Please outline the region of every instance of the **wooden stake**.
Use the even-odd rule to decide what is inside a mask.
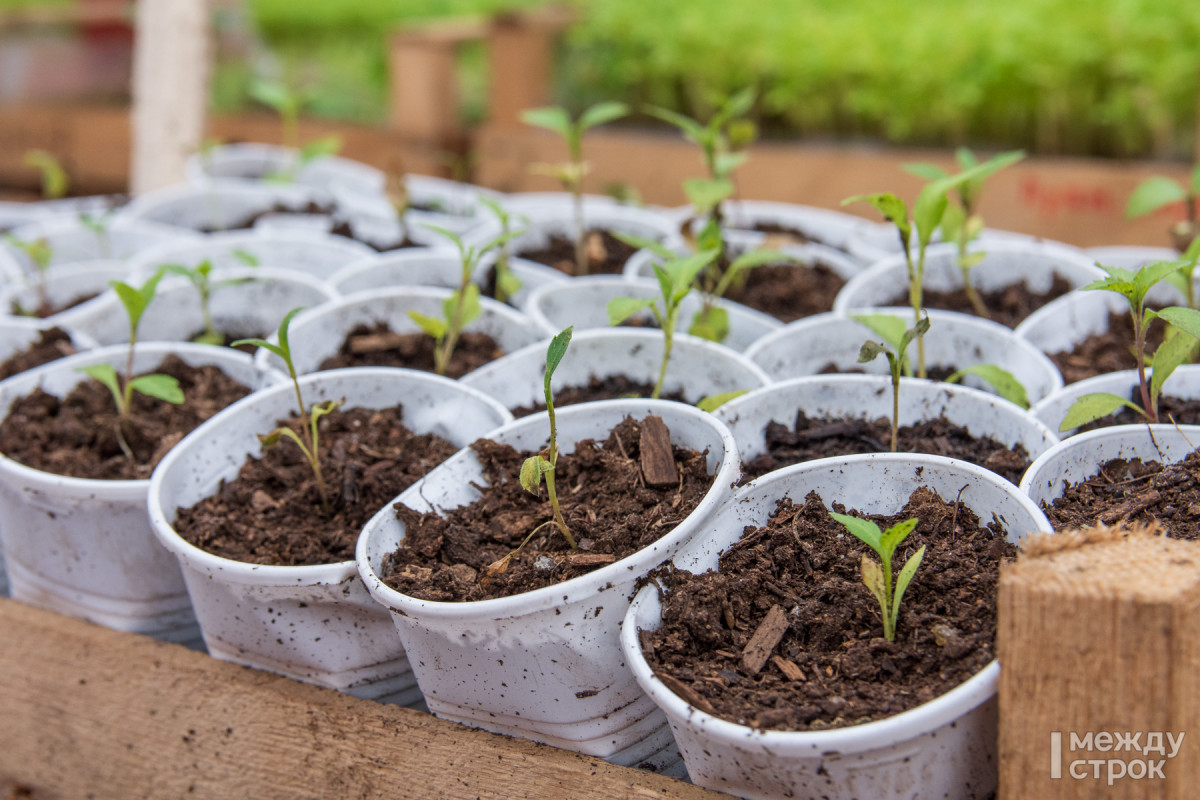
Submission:
[[[1150,530],[1096,529],[1036,538],[1025,545],[1020,561],[1001,572],[997,653],[1000,664],[1000,797],[1007,800],[1085,798],[1169,798],[1173,800],[1195,797],[1200,773],[1200,543],[1167,539]]]
[[[679,481],[679,474],[674,460],[669,431],[661,418],[657,416],[648,416],[642,421],[639,446],[641,471],[646,485],[652,487],[669,487],[677,485]]]

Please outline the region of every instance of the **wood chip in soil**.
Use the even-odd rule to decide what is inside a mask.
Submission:
[[[611,375],[601,378],[591,375],[587,385],[574,385],[564,387],[554,395],[554,403],[557,408],[584,402],[635,397],[649,398],[653,391],[654,383],[637,381],[623,375]],[[511,410],[515,418],[519,418],[543,411],[546,407],[544,403],[538,403],[528,406],[520,406]],[[662,399],[693,404],[688,401],[682,391],[663,393]]]
[[[621,274],[625,264],[637,249],[621,241],[607,231],[590,228],[586,236],[586,253],[589,267],[588,274]],[[538,249],[516,251],[514,255],[552,267],[569,275],[575,275],[576,270],[575,255],[575,241],[564,236],[553,235],[546,246]]]
[[[446,517],[417,511],[397,503],[396,513],[407,529],[402,548],[384,558],[382,576],[389,586],[408,595],[431,601],[473,601],[513,595],[572,579],[608,564],[578,558],[583,554],[607,554],[615,561],[632,554],[666,535],[698,505],[713,483],[703,453],[674,446],[673,455],[681,480],[675,487],[649,488],[642,477],[639,463],[641,423],[626,417],[603,442],[585,439],[576,444],[574,454],[560,454],[556,471],[556,488],[564,518],[582,551],[572,551],[553,525],[543,527],[501,572],[489,572],[487,568],[509,555],[532,530],[553,517],[544,484],[537,496],[523,490],[518,479],[522,463],[530,454],[485,439],[471,445],[484,467],[486,489],[482,500],[448,511]]]
[[[28,347],[16,353],[0,364],[0,380],[6,379],[20,373],[77,352],[68,335],[62,328],[53,327],[39,333],[38,339]]]
[[[1165,466],[1156,461],[1114,459],[1103,464],[1095,474],[1080,483],[1068,486],[1052,504],[1043,504],[1043,509],[1056,531],[1092,526],[1099,522],[1109,525],[1159,522],[1171,537],[1190,540],[1200,539],[1200,453],[1192,452],[1180,463]]]
[[[336,563],[353,559],[358,536],[367,521],[409,486],[458,450],[452,443],[433,434],[416,434],[403,425],[402,407],[379,410],[356,408],[335,411],[320,420],[319,448],[322,473],[328,488],[330,513],[323,511],[313,472],[299,447],[285,439],[245,462],[234,480],[223,483],[217,493],[192,507],[179,510],[174,526],[183,538],[205,551],[241,562],[291,566]],[[303,422],[297,417],[279,421],[299,433]]]
[[[1062,373],[1065,383],[1069,384],[1102,374],[1136,368],[1136,362],[1132,322],[1129,313],[1109,313],[1108,328],[1104,333],[1088,336],[1071,350],[1047,354]],[[1162,342],[1165,326],[1155,319],[1147,331],[1146,364],[1151,364],[1151,356]]]
[[[972,511],[923,488],[915,491],[902,510],[893,516],[869,515],[883,528],[915,516],[919,525],[896,552],[894,564],[901,565],[923,544],[927,549],[921,566],[903,598],[895,643],[884,640],[878,602],[861,582],[861,559],[869,549],[832,519],[822,499],[813,491],[799,505],[786,498],[779,502],[767,527],[747,526],[741,539],[720,558],[720,570],[697,575],[665,567],[658,575],[666,590],[663,623],[656,632],[639,631],[643,649],[654,671],[670,683],[686,687],[685,699],[727,720],[760,729],[806,731],[845,727],[892,716],[938,697],[978,673],[993,659],[999,563],[1016,555],[997,521],[983,526]]]
[[[377,366],[402,367],[434,372],[434,339],[423,333],[400,334],[392,331],[386,322],[372,325],[357,325],[347,334],[337,354],[322,361],[318,369],[327,370],[349,367]],[[486,334],[465,331],[460,337],[446,371],[446,376],[456,379],[504,354],[494,339]]]
[[[799,408],[792,428],[774,420],[768,423],[764,432],[766,452],[743,464],[743,482],[783,467],[819,458],[890,451],[890,419],[883,417],[871,420],[851,417],[829,418],[810,418]],[[1030,463],[1030,458],[1021,443],[1012,447],[986,437],[976,437],[965,428],[940,417],[913,425],[901,426],[898,431],[898,451],[946,456],[967,461],[990,470],[1017,485]]]
[[[252,391],[214,366],[191,367],[173,354],[149,372],[176,377],[187,399],[178,406],[134,392],[130,422],[124,428],[126,440],[134,455],[132,462],[122,452],[117,435],[118,415],[111,392],[96,380],[81,381],[63,400],[38,389],[13,403],[6,418],[0,424],[0,451],[17,461],[35,469],[78,478],[116,480],[147,479],[163,456],[184,436],[214,414]]]
[[[1051,301],[1068,293],[1074,289],[1071,283],[1056,273],[1053,277],[1049,291],[1036,293],[1023,282],[988,292],[979,292],[991,320],[1012,328],[1035,311]],[[958,311],[970,314],[975,313],[965,290],[939,291],[925,289],[923,293],[924,307]],[[905,306],[909,305],[907,291],[903,294],[898,295],[891,301],[879,305],[896,305]]]

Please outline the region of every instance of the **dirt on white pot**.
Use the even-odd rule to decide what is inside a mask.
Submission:
[[[101,297],[110,292],[109,281],[127,279],[129,268],[125,262],[117,260],[86,261],[52,268],[46,272],[43,286],[46,299],[51,306],[62,309],[43,318],[49,325],[84,328],[94,310],[108,305]],[[11,284],[0,291],[0,313],[11,316],[27,318],[37,310],[41,301],[38,277],[26,277],[18,283]]]
[[[244,228],[260,215],[286,210],[304,212],[311,204],[332,209],[332,198],[328,193],[308,186],[226,180],[215,180],[199,184],[188,183],[172,185],[140,195],[118,213],[118,218],[149,221],[197,232],[216,232]]]
[[[188,543],[171,527],[180,507],[189,507],[216,492],[222,482],[234,478],[246,459],[262,452],[257,435],[270,431],[278,420],[294,414],[296,399],[290,382],[260,392],[223,411],[188,436],[162,461],[149,483],[149,515],[158,539],[179,561],[209,652],[219,658],[265,669],[373,699],[410,705],[421,701],[412,672],[386,612],[367,595],[353,561],[313,566],[277,566],[243,563],[211,554]],[[405,425],[417,433],[434,433],[461,447],[512,419],[510,414],[492,399],[447,379],[409,370],[366,368],[330,371],[300,378],[301,389],[308,404],[345,398],[345,408],[383,409],[402,404]]]
[[[193,641],[197,635],[195,620],[178,565],[153,537],[145,509],[149,480],[96,480],[67,477],[32,469],[0,454],[0,533],[13,597],[50,610],[79,617],[113,628],[175,641]],[[13,401],[39,388],[61,398],[86,377],[78,367],[104,362],[123,369],[128,349],[122,345],[80,353],[0,382],[0,407],[8,409]],[[214,364],[246,386],[256,389],[263,382],[249,355],[225,348],[197,345],[150,343],[138,346],[133,366],[135,372],[152,369],[166,356],[173,353],[192,365]]]
[[[86,225],[77,217],[57,217],[23,226],[11,231],[13,238],[26,242],[44,239],[50,247],[50,268],[92,261],[126,261],[149,249],[164,243],[198,238],[193,234],[151,221],[132,218],[121,212],[102,219],[100,230],[94,230]],[[37,268],[25,253],[14,251],[25,275],[36,274]]]
[[[356,551],[359,570],[371,594],[390,611],[430,710],[442,717],[489,730],[532,739],[625,764],[653,763],[668,766],[678,757],[670,751],[661,717],[633,680],[617,647],[619,627],[638,578],[669,558],[699,532],[725,497],[738,471],[735,446],[727,429],[708,414],[675,402],[641,400],[616,400],[565,407],[557,411],[559,445],[566,454],[583,438],[603,440],[624,417],[657,414],[665,421],[673,444],[705,452],[714,481],[709,493],[685,520],[650,547],[581,577],[518,595],[484,601],[455,603],[418,600],[389,588],[379,576],[383,558],[400,546],[406,530],[391,508],[384,509],[365,526]],[[480,497],[473,484],[483,482],[482,466],[472,450],[464,449],[396,499],[414,509],[451,509]],[[488,437],[521,450],[536,450],[545,444],[549,424],[544,412],[508,424]]]
[[[266,182],[272,174],[284,175],[294,168],[299,158],[299,152],[292,148],[263,143],[248,142],[224,144],[189,156],[185,166],[187,181],[202,184],[212,180],[237,180],[258,183]],[[382,171],[361,162],[334,155],[327,155],[313,160],[295,172],[293,180],[298,184],[328,190],[338,186],[362,192],[383,193],[387,177]]]
[[[896,800],[920,797],[984,798],[997,787],[998,714],[995,693],[1000,668],[994,661],[972,678],[938,698],[890,718],[851,727],[809,732],[763,731],[726,721],[696,708],[671,691],[652,672],[641,651],[637,631],[658,629],[661,612],[657,586],[646,586],[635,598],[621,631],[621,647],[641,688],[665,711],[693,783],[754,800],[776,800],[800,796]],[[1045,516],[1006,480],[966,463],[932,456],[873,454],[815,461],[775,471],[741,488],[697,537],[672,559],[676,567],[698,573],[717,566],[719,555],[740,538],[746,525],[764,525],[780,497],[789,496],[797,503],[815,489],[827,505],[838,501],[863,513],[896,513],[918,486],[934,487],[943,498],[958,498],[984,519],[1000,518],[1011,542],[1034,531],[1050,532]]]

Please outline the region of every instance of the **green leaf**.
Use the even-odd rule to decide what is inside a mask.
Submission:
[[[891,627],[894,632],[898,618],[901,602],[905,592],[922,562],[927,547],[924,545],[907,561],[897,577],[894,592],[894,597],[890,609],[892,617]]]
[[[959,243],[966,227],[967,220],[966,213],[962,207],[958,205],[951,204],[946,208],[941,221],[942,238],[948,242]]]
[[[1114,394],[1106,393],[1093,393],[1082,396],[1076,400],[1068,410],[1059,427],[1060,432],[1067,431],[1109,415],[1123,407],[1129,408],[1145,416],[1145,411],[1135,404],[1124,398]]]
[[[879,564],[864,553],[860,562],[861,578],[864,585],[868,588],[878,601],[882,612],[886,615],[888,606],[886,596],[886,587],[883,570]]]
[[[192,340],[196,343],[219,346],[223,344],[224,340],[224,336],[220,333],[216,331],[206,331],[197,336]]]
[[[728,179],[728,176],[748,159],[748,154],[744,152],[734,152],[732,153],[720,153],[714,159],[714,169],[717,178],[724,179]]]
[[[1146,295],[1152,287],[1171,274],[1179,272],[1184,265],[1181,261],[1166,261],[1149,263],[1135,272],[1132,285],[1134,299],[1140,308]]]
[[[714,305],[702,308],[696,312],[688,330],[688,334],[719,343],[723,342],[729,333],[729,323],[727,310]]]
[[[742,89],[732,95],[724,102],[716,115],[714,115],[713,124],[722,126],[726,121],[745,116],[750,111],[756,98],[756,91],[753,85]]]
[[[123,395],[115,368],[108,364],[95,364],[78,368],[79,372],[86,374],[107,387],[114,398],[118,410],[123,411],[124,404]]]
[[[728,402],[741,396],[747,393],[747,390],[740,390],[713,394],[705,397],[695,406],[700,410],[708,412],[713,412]]]
[[[288,354],[278,345],[259,338],[248,338],[238,340],[231,342],[229,346],[235,348],[247,345],[264,348],[284,360],[288,361]]]
[[[287,438],[294,442],[307,456],[311,456],[308,446],[298,434],[290,428],[285,427],[281,427],[273,430],[269,433],[265,435],[259,435],[258,439],[265,449],[277,445],[281,437]]]
[[[671,304],[677,304],[692,288],[693,283],[698,275],[715,260],[718,254],[716,250],[707,250],[674,260],[662,266],[664,270],[671,278],[671,295],[669,299]]]
[[[1157,312],[1156,315],[1173,326],[1195,338],[1200,339],[1200,311],[1182,307],[1169,307]]]
[[[314,424],[321,418],[335,411],[345,400],[327,400],[313,405],[310,409],[311,421]]]
[[[67,194],[69,183],[67,174],[58,161],[47,151],[34,149],[27,152],[22,162],[27,166],[39,169],[41,176],[43,197],[48,200],[62,198]]]
[[[869,546],[875,553],[883,557],[882,542],[882,534],[878,526],[872,521],[830,511],[831,516],[842,525],[853,535]]]
[[[855,195],[841,201],[842,206],[857,202],[866,202],[872,205],[899,229],[903,238],[907,241],[911,236],[911,225],[908,215],[908,208],[902,200],[892,193],[878,193],[874,194]]]
[[[273,81],[256,80],[250,86],[248,90],[251,97],[282,115],[293,113],[298,110],[301,102],[298,96],[289,90],[281,83]]]
[[[307,164],[319,158],[337,154],[342,149],[342,138],[336,135],[331,135],[307,143],[300,149],[300,164]]]
[[[696,144],[701,144],[707,136],[707,132],[704,127],[692,119],[669,109],[653,106],[647,106],[643,108],[644,112],[653,117],[673,125],[681,130],[686,138]]]
[[[708,214],[723,201],[733,195],[735,188],[732,182],[723,178],[712,179],[702,178],[694,178],[683,181],[683,189],[689,201],[698,215],[703,216]]]
[[[294,317],[305,309],[305,307],[297,307],[290,310],[281,321],[277,331],[277,336],[280,347],[286,352],[285,359],[290,363],[291,359],[290,354],[290,344],[289,335],[291,323]]]
[[[883,338],[885,343],[891,347],[894,351],[899,352],[907,327],[903,319],[897,316],[888,314],[875,314],[871,315],[851,315],[852,319]]]
[[[231,255],[237,260],[248,266],[256,267],[260,265],[259,259],[252,253],[240,248],[232,250]]]
[[[943,179],[927,185],[920,192],[914,204],[913,211],[913,222],[917,231],[919,247],[924,251],[940,224],[948,204],[946,185],[950,179]]]
[[[423,224],[423,227],[451,241],[456,246],[461,258],[465,258],[466,251],[465,246],[460,236],[452,231],[440,226],[432,224]]]
[[[932,164],[922,163],[910,163],[902,165],[903,171],[929,181],[937,180],[949,176],[948,172],[940,167]]]
[[[505,270],[500,272],[497,278],[497,292],[503,297],[511,298],[523,287],[523,283],[512,271]]]
[[[667,260],[676,258],[677,254],[658,240],[618,231],[611,231],[612,235],[620,241],[634,248],[649,250],[658,257]]]
[[[1030,405],[1025,387],[1021,383],[1012,373],[998,366],[990,364],[981,364],[958,370],[946,378],[947,383],[957,383],[966,375],[973,375],[982,379],[992,386],[1001,397],[1023,408],[1028,409]]]
[[[714,250],[721,252],[724,248],[724,233],[715,214],[709,214],[699,233],[695,238],[694,249],[698,251],[703,250]]]
[[[422,329],[427,334],[436,340],[441,341],[446,335],[449,329],[443,320],[428,316],[414,310],[408,310],[408,317]]]
[[[129,382],[132,389],[144,395],[156,398],[172,404],[182,404],[186,399],[177,379],[171,376],[155,374],[138,376]]]
[[[1160,176],[1154,176],[1142,182],[1134,191],[1130,197],[1127,205],[1126,214],[1129,218],[1144,216],[1154,212],[1163,207],[1175,203],[1185,201],[1187,194],[1183,187],[1176,181]]]
[[[659,264],[652,263],[651,267],[659,287],[660,291],[665,303],[669,304],[672,296],[672,284],[671,275]]]
[[[519,475],[520,485],[528,492],[532,494],[537,494],[544,475],[553,471],[554,467],[548,460],[539,455],[528,457],[523,463]]]
[[[579,130],[584,131],[596,126],[627,116],[630,110],[628,104],[612,101],[604,101],[591,106],[582,113],[577,123]]]
[[[880,541],[880,546],[885,564],[890,563],[892,555],[896,549],[918,524],[917,518],[912,518],[896,524],[882,533]]]
[[[886,353],[890,356],[884,344],[872,341],[865,341],[861,347],[858,359],[858,363],[867,363],[872,361],[880,355]]]
[[[1165,339],[1155,352],[1152,361],[1152,371],[1150,385],[1150,403],[1156,408],[1163,384],[1180,365],[1193,361],[1200,343],[1191,335],[1176,335]],[[1200,312],[1193,312],[1199,319]]]
[[[166,273],[165,269],[159,268],[139,289],[120,281],[109,281],[109,285],[114,289],[126,310],[130,322],[131,332],[135,334],[146,309],[154,297],[157,286]]]
[[[480,300],[480,289],[477,283],[469,283],[465,288],[463,295],[461,313],[459,320],[459,330],[464,328],[482,313],[482,308]],[[450,297],[443,301],[443,308],[446,320],[453,320],[453,310],[458,298],[459,292],[457,289]]]
[[[614,326],[618,325],[644,309],[650,307],[655,302],[654,298],[634,298],[624,297],[611,299],[607,306],[607,311],[610,325]]]
[[[729,273],[735,275],[743,270],[771,264],[792,263],[799,263],[799,259],[778,251],[765,249],[755,249],[742,254],[733,261],[729,268]]]
[[[912,340],[918,338],[923,337],[928,331],[930,327],[930,322],[928,316],[924,316],[913,327],[905,331],[901,338],[897,354],[902,360],[905,356],[905,353]]]
[[[546,366],[544,382],[545,391],[549,393],[552,376],[568,349],[573,333],[573,326],[569,326],[554,336],[548,347],[546,361]]]
[[[521,111],[521,120],[526,124],[553,131],[568,140],[572,134],[572,127],[570,118],[566,110],[560,107],[545,107]]]

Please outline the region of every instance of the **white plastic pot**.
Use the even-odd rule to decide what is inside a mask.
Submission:
[[[111,628],[145,634],[174,641],[193,641],[196,637],[195,621],[180,571],[171,555],[155,541],[145,510],[149,480],[97,480],[68,477],[32,469],[0,454],[0,532],[13,598],[48,609],[86,619]],[[105,362],[123,370],[127,347],[105,347],[65,358],[0,383],[0,407],[8,409],[14,400],[40,388],[61,398],[86,377],[78,367]],[[134,362],[134,371],[152,370],[165,356],[173,353],[192,365],[213,364],[250,388],[257,388],[261,380],[248,354],[212,346],[150,343],[138,346]]]
[[[766,453],[764,434],[767,424],[776,421],[791,427],[799,408],[810,418],[847,417],[869,419],[892,416],[892,390],[890,377],[871,375],[824,375],[791,379],[754,391],[730,401],[714,412],[733,432],[743,463]],[[906,426],[944,416],[949,422],[965,427],[973,436],[990,438],[1009,447],[1023,446],[1032,459],[1059,441],[1053,432],[1022,409],[991,394],[958,385],[902,378],[899,396],[899,425]]]
[[[171,526],[180,507],[189,507],[216,492],[221,482],[233,479],[248,457],[258,457],[262,449],[256,436],[271,430],[279,419],[295,414],[295,392],[290,382],[259,392],[221,412],[188,436],[161,462],[150,481],[148,511],[156,535],[181,567],[209,652],[216,657],[276,672],[373,699],[410,705],[420,699],[406,658],[386,613],[366,593],[352,561],[312,566],[272,566],[239,562],[208,553],[183,540]],[[376,368],[332,371],[300,378],[306,403],[345,398],[345,407],[380,409],[403,405],[405,426],[419,433],[436,433],[461,447],[512,419],[510,414],[492,399],[443,378],[409,370]]]
[[[203,184],[214,179],[262,183],[273,173],[284,174],[295,164],[300,154],[295,149],[271,144],[250,142],[223,144],[208,151],[190,155],[185,166],[187,181]],[[343,187],[363,192],[383,193],[387,177],[382,171],[363,163],[335,155],[316,158],[298,171],[294,177],[297,184],[328,190],[335,187]]]
[[[324,280],[346,265],[373,256],[375,252],[362,243],[337,235],[296,230],[274,231],[267,229],[241,230],[216,233],[183,242],[164,244],[143,252],[131,260],[131,275],[138,280],[144,280],[163,264],[179,264],[191,268],[206,260],[211,261],[215,269],[247,266],[247,258],[262,266],[302,273]]]
[[[1107,373],[1064,386],[1032,406],[1029,413],[1052,430],[1057,431],[1071,406],[1083,395],[1095,393],[1110,393],[1140,403],[1140,397],[1133,392],[1139,384],[1137,370],[1125,370],[1114,373]],[[1200,365],[1188,364],[1179,367],[1169,376],[1162,389],[1162,395],[1187,400],[1200,398]],[[1058,433],[1060,437],[1073,436],[1078,428]],[[1147,369],[1147,381],[1152,371]]]
[[[627,280],[619,276],[598,275],[585,277],[541,287],[530,294],[523,309],[545,334],[552,335],[572,324],[576,330],[610,327],[607,310],[608,301],[619,297],[657,298],[661,293],[658,283],[649,279]],[[729,333],[722,345],[742,352],[763,336],[782,327],[783,323],[768,315],[739,304],[717,299],[716,305],[728,311]],[[694,315],[701,307],[701,300],[694,291],[684,299],[680,306],[678,330],[686,332]],[[651,312],[647,309],[636,316],[640,320],[653,320]]]
[[[955,312],[929,309],[931,329],[924,337],[927,367],[952,366],[958,369],[979,364],[994,364],[1012,373],[1024,386],[1031,405],[1062,386],[1062,378],[1052,361],[1043,353],[1002,325]],[[889,374],[887,360],[881,356],[870,362],[859,364],[858,357],[862,344],[869,339],[878,341],[880,336],[846,315],[834,312],[798,320],[762,338],[747,349],[746,355],[776,381],[818,374],[831,364],[838,370],[860,370],[869,374]],[[852,309],[851,314],[893,314],[911,325],[912,313],[910,308]],[[991,386],[973,376],[966,376],[962,384],[991,392]],[[907,353],[915,368],[917,348],[914,342]]]
[[[107,261],[123,261],[159,244],[197,238],[195,234],[151,221],[132,218],[121,212],[105,220],[101,233],[87,227],[76,217],[56,217],[17,228],[11,232],[13,237],[22,241],[45,239],[51,251],[50,266],[73,265],[77,262]],[[37,268],[24,253],[17,252],[16,256],[25,274],[34,274]]]
[[[1189,425],[1177,426],[1164,424],[1150,425],[1137,424],[1115,426],[1088,431],[1065,439],[1039,456],[1029,467],[1019,487],[1037,506],[1050,505],[1061,496],[1065,488],[1093,477],[1104,463],[1116,458],[1174,463],[1182,460],[1200,445],[1200,426]]]
[[[285,314],[295,307],[316,308],[338,296],[325,282],[303,273],[267,267],[243,267],[216,269],[209,275],[213,285],[210,300],[210,310],[217,330],[235,338],[263,338],[274,333]],[[171,276],[162,282],[142,318],[139,330],[139,341],[189,341],[203,331],[204,323],[198,290],[186,278]],[[128,321],[119,299],[112,290],[103,296],[93,301],[74,318],[77,326],[102,344],[113,344],[129,341]]]
[[[0,238],[0,285],[10,285],[23,279],[29,274],[23,265],[28,259],[4,240]]]
[[[618,631],[638,578],[668,559],[702,529],[727,493],[738,472],[735,445],[726,428],[709,414],[678,403],[643,400],[615,400],[564,407],[556,412],[560,448],[569,453],[584,438],[603,439],[624,417],[657,414],[667,423],[673,444],[707,452],[708,469],[714,474],[713,486],[697,508],[683,522],[652,545],[620,561],[569,581],[510,597],[464,603],[430,602],[403,595],[384,584],[379,574],[383,558],[400,546],[406,529],[389,506],[365,525],[356,553],[360,574],[374,598],[390,611],[430,710],[439,716],[492,731],[520,736],[624,764],[668,764],[675,759],[661,717],[634,683],[618,647]],[[464,449],[397,498],[414,509],[449,509],[478,499],[484,473],[473,451]],[[514,421],[488,437],[526,451],[543,447],[549,430],[546,413]]]
[[[628,328],[582,330],[573,334],[567,357],[562,360],[552,379],[552,390],[557,392],[566,387],[586,385],[591,377],[622,376],[652,385],[657,381],[663,349],[663,337],[659,331]],[[738,352],[724,346],[680,333],[675,338],[663,389],[665,394],[681,390],[689,403],[695,404],[707,396],[725,392],[750,391],[767,385],[770,381],[761,370]],[[464,376],[460,381],[493,397],[510,409],[544,402],[543,382],[548,341],[541,341],[507,355]]]
[[[972,284],[984,293],[1022,282],[1036,292],[1048,291],[1056,274],[1077,288],[1104,277],[1104,273],[1076,249],[1051,243],[994,240],[974,246],[986,252],[984,259],[970,269]],[[908,297],[908,282],[906,262],[901,252],[880,260],[848,282],[839,293],[834,306],[835,311],[891,305]],[[957,246],[950,244],[939,244],[928,247],[923,284],[925,291],[950,291],[962,288],[962,274],[957,264]]]
[[[497,192],[473,185],[430,176],[410,174],[403,177],[412,207],[405,214],[409,234],[414,240],[423,242],[429,239],[428,226],[436,226],[462,235],[493,216],[481,202],[479,198],[488,198],[499,202],[502,196]],[[384,242],[397,241],[403,233],[395,207],[383,192],[364,192],[342,187],[332,188],[340,213],[353,224],[365,224],[367,231],[373,231]]]
[[[64,306],[90,295],[97,296],[44,318],[48,324],[83,329],[85,323],[94,310],[109,305],[102,298],[105,293],[113,294],[109,286],[110,280],[125,280],[128,276],[128,266],[122,260],[87,261],[50,269],[45,276],[45,294],[52,305]],[[37,308],[39,301],[37,278],[29,276],[0,290],[0,314],[21,317],[13,311],[17,308],[33,310]],[[124,313],[117,302],[117,313]]]
[[[330,277],[329,281],[336,291],[345,295],[366,291],[413,285],[457,288],[461,273],[461,258],[456,251],[444,248],[407,248],[366,258],[348,265]],[[570,280],[566,275],[550,267],[521,259],[510,259],[510,270],[522,283],[521,289],[510,298],[512,305],[519,308],[534,289],[547,284]],[[476,268],[473,279],[476,284],[484,285],[489,276],[494,259],[488,257]]]
[[[948,797],[962,800],[987,797],[997,786],[998,716],[995,696],[1000,666],[994,661],[967,681],[934,700],[884,720],[820,732],[763,731],[725,721],[694,708],[666,688],[651,671],[641,652],[637,631],[657,629],[662,616],[657,587],[647,586],[640,591],[628,612],[621,633],[621,648],[640,686],[666,714],[693,783],[754,800],[780,800],[793,797],[887,800]],[[932,456],[873,454],[809,462],[773,472],[743,487],[724,505],[698,538],[672,559],[677,567],[699,573],[717,566],[720,554],[741,537],[745,525],[764,525],[780,497],[789,496],[797,503],[815,489],[827,505],[838,501],[864,514],[897,512],[920,485],[935,488],[944,499],[958,498],[986,521],[994,514],[1006,525],[1009,542],[1035,531],[1050,532],[1049,522],[1037,507],[1001,477],[964,462]]]
[[[250,217],[273,211],[278,206],[302,212],[310,202],[332,206],[332,199],[326,192],[310,187],[292,184],[257,183],[241,181],[210,181],[202,184],[178,184],[151,191],[139,196],[118,213],[121,218],[150,221],[192,231],[222,231],[235,226],[243,226]]]
[[[295,367],[299,375],[317,371],[321,362],[338,353],[347,334],[359,324],[373,325],[385,321],[393,332],[401,334],[418,333],[422,329],[407,315],[410,310],[439,319],[443,317],[443,303],[452,293],[446,289],[416,286],[366,292],[342,297],[298,314],[292,321],[289,336]],[[481,314],[463,329],[467,332],[479,332],[491,336],[506,354],[539,340],[544,334],[521,313],[487,298],[481,298]],[[287,371],[283,360],[261,347],[255,358],[260,368]]]
[[[1149,263],[1157,261],[1172,261],[1180,258],[1180,253],[1176,249],[1165,247],[1139,246],[1103,246],[1084,249],[1085,255],[1097,263],[1129,270],[1137,270]]]
[[[34,202],[0,201],[0,233],[34,222],[44,219],[53,214],[41,207],[41,204]]]

